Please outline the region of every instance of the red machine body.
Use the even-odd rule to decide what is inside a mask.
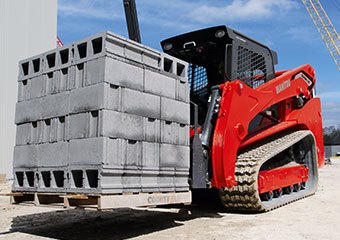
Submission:
[[[299,184],[304,183],[308,180],[308,175],[309,169],[301,165],[296,165],[296,166],[281,168],[270,170],[265,170],[260,172],[258,180],[258,186],[260,194],[273,191],[274,190]]]
[[[276,74],[276,78],[262,85],[255,89],[249,87],[241,81],[228,82],[219,86],[222,92],[219,112],[214,133],[212,151],[212,165],[213,173],[212,186],[219,188],[226,187],[230,188],[236,185],[235,176],[235,163],[238,151],[251,144],[267,137],[288,129],[301,130],[308,129],[313,132],[317,146],[318,164],[319,168],[324,165],[324,151],[320,99],[313,97],[312,89],[316,81],[313,68],[309,65],[305,65],[293,70],[280,72]],[[279,123],[268,127],[260,132],[249,134],[248,129],[250,122],[258,114],[264,111],[269,107],[278,103]],[[294,108],[293,98],[297,96],[301,96],[309,101],[302,108]]]
[[[164,51],[189,63],[189,75],[192,129],[190,133],[191,141],[191,189],[214,188],[219,189],[222,204],[228,209],[235,211],[267,211],[315,193],[317,187],[318,175],[317,168],[324,165],[324,150],[320,99],[314,96],[314,89],[316,82],[314,69],[309,65],[304,65],[292,70],[275,72],[274,66],[277,62],[277,53],[264,45],[226,26],[219,26],[180,35],[161,42]],[[281,198],[282,193],[289,196]]]

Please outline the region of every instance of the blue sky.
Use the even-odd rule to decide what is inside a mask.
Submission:
[[[328,52],[301,1],[297,0],[175,0],[168,1],[164,0],[136,0],[143,44],[147,45],[160,50],[159,42],[165,38],[193,30],[211,26],[224,24],[268,45],[278,53],[279,63],[276,67],[276,70],[291,69],[304,64],[310,64],[315,68],[317,76],[317,94],[321,97],[323,108],[323,116],[324,126],[340,125],[340,73]],[[122,0],[59,0],[58,35],[65,44],[84,38],[90,35],[108,30],[127,37],[127,33]],[[340,31],[340,0],[320,0],[336,28]]]

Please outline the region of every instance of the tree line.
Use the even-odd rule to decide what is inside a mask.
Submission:
[[[323,128],[324,142],[325,145],[340,145],[340,126],[336,127],[337,126],[331,126]]]

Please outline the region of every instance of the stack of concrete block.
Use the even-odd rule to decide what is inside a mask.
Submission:
[[[19,82],[15,121],[17,125],[16,145],[14,151],[14,191],[96,193],[153,192],[187,191],[190,159],[189,136],[190,111],[189,106],[189,91],[187,79],[187,63],[130,40],[107,32],[19,62]]]

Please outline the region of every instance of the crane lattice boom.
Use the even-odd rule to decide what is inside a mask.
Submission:
[[[327,47],[337,66],[340,71],[340,40],[339,35],[328,16],[321,4],[319,0],[302,0],[308,12],[321,36]]]

